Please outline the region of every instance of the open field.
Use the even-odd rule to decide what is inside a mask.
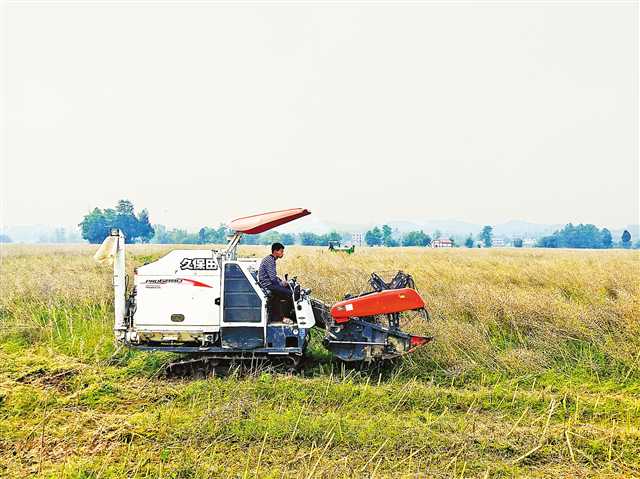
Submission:
[[[322,300],[331,301],[364,289],[370,271],[410,271],[430,309],[432,322],[411,324],[410,331],[434,335],[436,341],[383,372],[348,371],[330,360],[316,340],[311,346],[315,362],[297,377],[258,371],[251,375],[181,381],[158,378],[156,373],[172,355],[115,351],[112,339],[112,305],[111,270],[92,263],[93,246],[9,246],[2,246],[0,281],[0,477],[93,477],[513,477],[640,477],[640,254],[636,251],[490,250],[362,249],[349,257],[313,248],[289,247],[278,271],[294,274]],[[128,247],[128,269],[163,255],[171,247],[137,245]],[[243,247],[239,253],[263,256],[267,247]]]

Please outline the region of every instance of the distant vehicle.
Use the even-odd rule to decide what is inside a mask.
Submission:
[[[349,254],[351,254],[355,252],[355,245],[352,245],[348,247],[346,245],[342,246],[340,241],[329,241],[329,245],[328,249],[331,251],[338,252],[343,252]]]

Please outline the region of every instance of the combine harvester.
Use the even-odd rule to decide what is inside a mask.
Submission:
[[[311,291],[301,287],[296,277],[287,280],[294,299],[293,324],[286,324],[273,312],[281,308],[272,308],[270,295],[258,285],[257,276],[260,260],[255,258],[237,258],[236,250],[243,234],[258,234],[310,214],[307,209],[291,209],[238,218],[228,225],[234,232],[225,250],[196,249],[174,250],[158,260],[134,269],[133,287],[127,297],[127,276],[125,270],[125,237],[119,229],[113,229],[94,257],[99,262],[114,262],[113,280],[115,295],[115,336],[117,341],[130,348],[150,351],[164,351],[189,354],[188,359],[166,366],[167,375],[207,375],[221,362],[232,359],[255,360],[265,359],[282,361],[291,371],[299,367],[309,341],[311,328],[320,327],[325,329],[324,346],[340,360],[369,362],[395,358],[429,342],[432,338],[408,334],[400,329],[400,317],[403,312],[416,311],[428,318],[424,301],[417,292],[411,276],[399,271],[389,284],[373,273],[370,282],[372,291],[356,295],[346,295],[344,300],[331,306],[311,297]]]
[[[355,245],[352,244],[352,245],[348,247],[346,246],[342,246],[340,241],[330,241],[329,243],[328,250],[334,252],[341,252],[349,254],[351,254],[355,252]]]

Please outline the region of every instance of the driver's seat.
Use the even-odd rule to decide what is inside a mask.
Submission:
[[[258,271],[252,271],[251,274],[253,278],[258,286],[263,292],[265,296],[266,300],[267,319],[267,323],[271,323],[280,321],[283,315],[281,314],[282,308],[279,308],[280,313],[279,317],[276,312],[273,303],[275,299],[271,291],[261,286],[258,281]]]

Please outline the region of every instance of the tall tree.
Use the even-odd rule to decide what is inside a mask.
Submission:
[[[262,244],[261,239],[262,235],[260,234],[256,234],[252,235],[243,235],[241,239],[241,243],[247,245],[255,245]],[[220,241],[220,245],[224,243],[224,241]]]
[[[471,234],[466,238],[465,242],[465,246],[468,248],[473,248],[474,244],[474,241]]]
[[[419,231],[412,231],[405,234],[402,239],[402,246],[429,246],[431,243],[431,237],[421,230]]]
[[[574,226],[571,222],[552,235],[541,238],[538,242],[537,246],[542,247],[557,248],[555,247],[566,248],[606,248],[611,247],[612,241],[610,232],[606,228],[600,231],[594,224],[581,224]]]
[[[126,199],[123,199],[118,201],[116,208],[117,213],[125,216],[130,215],[128,216],[134,215],[134,206],[132,202]]]
[[[382,244],[383,234],[379,227],[375,226],[372,230],[367,231],[365,235],[365,241],[368,246],[377,246]]]
[[[153,228],[150,223],[148,209],[143,209],[139,214],[137,219],[136,232],[136,236],[144,243],[148,243],[153,236],[154,232]]]
[[[334,230],[328,234],[328,241],[338,242],[342,240],[342,235],[336,231]]]
[[[166,226],[159,224],[153,226],[154,230],[154,235],[151,241],[154,243],[165,244],[169,244],[170,241]]]
[[[551,236],[546,236],[541,238],[538,240],[536,245],[537,247],[550,248],[557,248],[559,247],[558,242],[558,237],[555,235],[549,235]]]
[[[209,228],[204,227],[200,229],[198,233],[198,243],[201,244],[206,244],[207,242],[207,231]]]
[[[228,237],[231,233],[231,232],[227,227],[227,226],[221,223],[217,229],[214,231],[216,231],[215,236],[215,242],[218,244],[224,244],[228,241]]]
[[[484,226],[480,234],[480,239],[482,240],[485,247],[491,247],[492,245],[492,233],[493,229],[491,225],[487,225],[485,226]]]
[[[320,239],[319,235],[309,232],[301,232],[300,235],[301,244],[304,245],[308,246],[313,245],[318,245],[320,241]]]
[[[137,218],[135,214],[133,204],[128,200],[120,200],[115,209],[108,209],[102,210],[96,208],[91,212],[84,216],[83,220],[79,225],[82,231],[82,237],[92,243],[101,243],[108,234],[111,228],[118,228],[124,233],[126,242],[131,243],[137,240],[148,242],[154,235],[153,227],[150,225],[148,211],[143,209]]]
[[[630,248],[631,244],[631,235],[629,231],[625,229],[621,237],[621,240],[623,248]]]
[[[382,226],[382,236],[383,244],[386,244],[391,239],[392,233],[392,228],[385,224],[383,225]]]
[[[395,247],[399,246],[399,242],[392,237],[393,232],[391,227],[386,224],[382,226],[382,244],[387,247]]]
[[[224,232],[219,230],[221,228],[215,229],[212,227],[202,227],[198,232],[198,244],[221,244],[225,243]]]
[[[270,245],[276,242],[281,242],[281,234],[275,230],[271,230],[261,235],[260,243],[263,245]]]
[[[289,233],[285,233],[281,235],[281,243],[284,245],[291,245],[295,244],[295,235]]]
[[[93,211],[86,215],[83,220],[79,225],[81,229],[83,238],[94,244],[101,243],[109,233],[109,226],[102,210],[96,207]]]
[[[341,242],[342,238],[342,237],[338,232],[334,230],[327,234],[323,235],[320,236],[317,244],[325,246],[329,245],[330,242],[336,243]]]
[[[119,200],[115,210],[116,220],[115,224],[111,225],[112,227],[116,227],[125,233],[125,242],[133,243],[138,236],[138,231],[139,227],[138,220],[135,215],[133,204],[128,200]]]

